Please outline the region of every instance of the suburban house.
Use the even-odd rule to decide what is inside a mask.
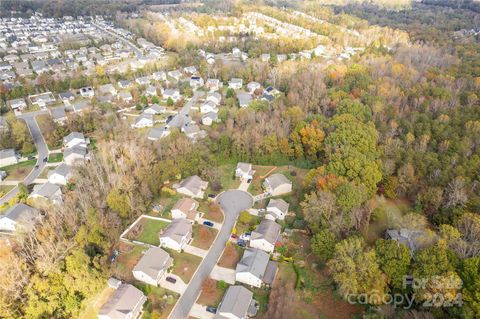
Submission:
[[[260,288],[263,284],[271,285],[276,274],[278,266],[276,262],[270,260],[269,254],[259,249],[251,248],[245,250],[242,258],[236,266],[235,279],[238,282],[244,283],[251,286]]]
[[[51,108],[49,110],[50,114],[54,122],[62,125],[65,124],[65,123],[67,119],[65,109],[64,107],[60,106],[61,107]]]
[[[63,154],[63,159],[66,164],[70,166],[75,165],[73,164],[81,163],[88,159],[87,151],[86,147],[79,145],[77,145],[70,148],[68,148],[64,149]]]
[[[172,70],[174,71],[170,71],[166,74],[170,77],[176,80],[177,81],[179,81],[182,76],[182,73],[178,70]]]
[[[256,301],[253,298],[253,293],[244,287],[237,285],[235,286],[230,286],[223,297],[221,302],[218,308],[214,319],[245,319],[253,317],[257,314],[258,308]]]
[[[218,111],[217,105],[214,102],[210,101],[206,101],[205,103],[200,106],[200,111],[203,115],[204,114],[212,112],[217,113]]]
[[[158,104],[154,104],[149,107],[145,109],[143,113],[147,114],[158,115],[156,114],[161,114],[166,112],[166,108],[165,106],[161,106]]]
[[[247,84],[247,91],[251,94],[252,94],[258,89],[260,89],[261,85],[260,83],[252,81]]]
[[[278,173],[271,175],[264,180],[263,186],[267,192],[273,196],[277,196],[281,195],[286,194],[292,191],[292,182],[286,177],[282,174]]]
[[[214,112],[210,112],[203,115],[201,120],[203,125],[205,125],[209,126],[213,124],[213,122],[217,122],[219,121],[218,117],[218,113]]]
[[[166,89],[162,94],[163,98],[167,100],[170,98],[175,102],[179,100],[181,96],[180,93],[181,92],[177,89]]]
[[[195,175],[188,177],[179,183],[176,188],[177,192],[193,198],[203,198],[205,189],[209,186],[207,181],[203,181],[199,176]]]
[[[84,100],[80,100],[72,105],[72,108],[75,113],[77,113],[89,110],[90,108],[90,104],[88,101]]]
[[[93,98],[95,94],[94,89],[91,87],[84,87],[80,89],[80,95],[83,97],[89,98]]]
[[[256,228],[251,234],[250,243],[250,247],[260,249],[269,253],[274,252],[275,245],[280,236],[281,226],[274,221],[268,219],[264,219]]]
[[[118,86],[123,89],[125,89],[129,87],[132,83],[130,80],[121,80],[118,82]]]
[[[83,133],[77,132],[71,132],[71,133],[63,138],[63,144],[65,148],[70,148],[77,145],[86,147],[89,143],[88,139],[84,137]]]
[[[147,299],[143,292],[132,285],[128,284],[121,284],[110,297],[107,302],[103,305],[98,314],[98,319],[137,319],[142,311],[143,305]]]
[[[201,77],[197,76],[191,76],[189,83],[191,88],[193,89],[197,89],[203,86],[204,85],[204,81]]]
[[[171,223],[164,229],[161,232],[159,236],[161,246],[178,251],[181,251],[184,246],[188,243],[192,236],[192,221],[185,219],[173,219]]]
[[[36,199],[41,198],[39,199],[49,200],[53,202],[55,204],[60,204],[63,202],[62,193],[60,188],[58,185],[47,182],[47,183],[35,185],[33,189],[33,191],[29,196],[29,198]]]
[[[241,89],[243,85],[243,80],[240,78],[233,78],[227,83],[229,84],[229,88],[236,90]]]
[[[133,99],[133,97],[129,91],[120,91],[118,94],[119,101],[120,100],[124,102],[128,102],[127,103],[132,101]]]
[[[139,85],[146,85],[150,84],[150,80],[149,78],[145,76],[146,77],[140,77],[135,80]]]
[[[152,78],[156,81],[165,81],[167,79],[166,74],[164,71],[157,71],[159,72],[155,72],[152,74]]]
[[[191,75],[196,74],[197,72],[197,70],[195,66],[188,66],[183,69],[186,74]]]
[[[149,85],[145,90],[145,95],[148,96],[152,97],[157,95],[157,88],[155,86],[151,85]]]
[[[14,110],[22,110],[27,107],[27,106],[26,102],[24,98],[17,98],[19,99],[15,99],[7,101],[7,105],[8,105]]]
[[[426,234],[424,231],[410,230],[411,229],[402,228],[400,229],[388,229],[385,234],[385,238],[388,240],[394,240],[399,244],[403,244],[409,249],[412,254],[418,249],[422,248],[422,237],[425,238]]]
[[[252,167],[252,164],[250,163],[238,162],[237,165],[235,172],[235,176],[241,178],[239,179],[245,180],[252,179],[255,172]]]
[[[205,86],[211,91],[215,91],[219,90],[222,86],[222,84],[220,80],[218,79],[209,78],[208,80],[207,78],[206,84]]]
[[[209,92],[207,93],[206,102],[213,102],[214,104],[219,105],[222,97],[220,93],[216,92]]]
[[[41,216],[40,212],[36,209],[23,203],[19,203],[9,208],[4,214],[0,215],[0,231],[14,232],[17,231],[28,231],[32,229]]]
[[[154,286],[158,286],[159,282],[167,272],[168,268],[173,264],[173,260],[167,252],[160,248],[156,247],[151,247],[146,252],[138,262],[134,268],[132,272],[134,277],[138,280]]]
[[[251,95],[249,93],[243,92],[239,92],[237,93],[237,97],[239,104],[239,106],[243,108],[244,107],[248,107],[250,103],[251,103],[253,99]]]
[[[190,198],[183,198],[179,200],[178,200],[172,208],[171,210],[172,218],[175,219],[184,219],[195,220],[197,216],[197,209],[199,205],[200,204],[196,201]]]
[[[113,96],[114,96],[117,94],[117,90],[116,89],[113,85],[109,83],[110,84],[105,84],[100,86],[98,89],[98,91],[102,94],[109,94]]]
[[[3,149],[1,150],[0,151],[0,167],[11,165],[18,163],[18,157],[14,149]]]
[[[153,115],[144,113],[141,114],[141,115],[136,118],[134,122],[131,126],[133,128],[137,128],[152,127],[154,122],[153,119]]]
[[[270,215],[275,219],[284,220],[284,219],[288,212],[289,207],[289,203],[288,203],[282,199],[270,199],[266,209],[268,215]]]
[[[71,175],[69,166],[65,163],[62,163],[53,170],[48,171],[48,181],[53,184],[62,185],[66,185]]]
[[[171,132],[166,126],[164,126],[160,127],[152,128],[149,132],[147,138],[152,141],[155,141],[161,138],[168,136]]]

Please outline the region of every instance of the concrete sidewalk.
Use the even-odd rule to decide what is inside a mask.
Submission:
[[[238,190],[241,190],[247,192],[249,187],[251,183],[246,183],[248,182],[244,179],[242,179],[241,183],[238,188]]]

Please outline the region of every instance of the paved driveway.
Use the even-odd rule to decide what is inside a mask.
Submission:
[[[43,137],[40,129],[37,123],[35,118],[37,115],[46,113],[46,111],[39,111],[23,114],[18,116],[19,119],[23,119],[25,121],[31,135],[34,143],[37,150],[38,155],[37,162],[38,168],[33,168],[32,170],[22,182],[26,185],[32,184],[34,181],[41,173],[46,164],[43,160],[44,157],[48,157],[48,148],[46,143]],[[2,205],[8,201],[12,198],[16,196],[19,190],[18,186],[10,191],[1,198],[0,199],[0,205]]]
[[[225,219],[222,227],[215,241],[212,245],[207,255],[202,261],[184,293],[180,297],[170,315],[169,318],[174,319],[183,319],[187,318],[201,290],[201,286],[204,280],[209,276],[221,255],[225,247],[226,242],[229,240],[232,229],[240,212],[249,208],[253,205],[253,201],[252,197],[249,193],[238,190],[233,190],[222,193],[217,197],[217,201],[220,205],[225,215]]]
[[[205,306],[195,303],[193,306],[189,315],[192,317],[194,317],[200,319],[210,319],[214,318],[215,315],[211,313],[206,311],[206,306]]]
[[[181,294],[186,290],[187,286],[187,285],[180,277],[176,275],[171,273],[167,273],[160,281],[159,285],[164,288],[168,289],[174,292]],[[173,283],[166,281],[166,276],[171,277],[177,279],[176,283]]]
[[[222,267],[215,265],[215,266],[211,273],[210,277],[213,279],[218,281],[222,280],[230,284],[235,284],[235,270],[233,269]]]

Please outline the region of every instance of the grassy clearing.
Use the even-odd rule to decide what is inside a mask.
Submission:
[[[198,266],[202,260],[202,258],[197,256],[186,253],[185,252],[181,253],[172,250],[166,249],[174,260],[173,268],[172,273],[180,277],[185,283],[189,282]]]
[[[194,225],[193,226],[193,237],[192,246],[207,250],[210,248],[218,232],[216,229],[204,225],[196,224]]]
[[[151,219],[147,218],[143,218],[127,233],[126,237],[129,239],[138,241],[156,246],[160,245],[159,236],[160,231],[169,225],[169,222],[158,220]]]
[[[63,161],[63,153],[51,153],[53,154],[49,154],[48,161],[48,163],[58,163]]]
[[[7,178],[4,180],[22,180],[28,175],[35,165],[36,163],[36,159],[32,159],[34,160],[29,160],[25,161],[15,164],[7,166],[2,167],[1,170],[4,170],[7,174]]]

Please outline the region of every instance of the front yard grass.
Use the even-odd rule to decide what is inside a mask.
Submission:
[[[202,288],[201,293],[198,299],[197,303],[201,305],[214,307],[218,307],[221,301],[226,289],[222,289],[222,286],[218,284],[219,282],[210,278],[206,278],[202,284]]]
[[[48,163],[58,163],[63,161],[63,153],[51,153],[53,154],[49,154],[48,159]]]
[[[178,276],[186,283],[188,283],[192,277],[198,266],[202,260],[202,258],[194,255],[190,254],[184,252],[180,253],[176,251],[168,249],[164,249],[170,253],[170,256],[174,259],[172,273]]]
[[[30,172],[35,165],[37,160],[36,159],[32,159],[32,160],[23,161],[12,165],[1,167],[1,170],[4,170],[7,174],[7,176],[5,180],[17,180],[22,181]]]
[[[243,252],[243,249],[234,243],[232,242],[227,242],[226,246],[222,255],[218,262],[218,266],[226,268],[235,269],[237,264],[240,260],[242,256]]]
[[[204,214],[203,218],[213,221],[213,222],[222,223],[224,218],[223,214],[219,205],[213,202],[211,202],[201,201],[198,210],[199,212],[203,212]]]
[[[216,229],[204,225],[196,224],[194,225],[193,226],[193,240],[191,244],[193,246],[206,250],[208,250],[211,246],[218,232]]]
[[[160,231],[169,225],[169,222],[147,218],[143,217],[126,235],[127,239],[134,240],[150,244],[156,246],[160,245],[159,236]]]

